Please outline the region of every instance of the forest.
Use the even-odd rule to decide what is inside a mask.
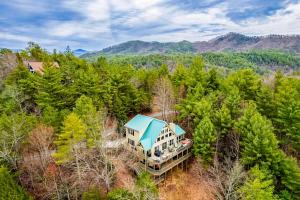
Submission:
[[[178,63],[184,64],[186,66],[190,66],[194,58],[200,55],[203,59],[206,65],[212,67],[219,67],[225,68],[228,70],[234,70],[238,69],[249,68],[253,69],[256,73],[262,74],[270,72],[278,69],[284,71],[297,70],[300,65],[300,59],[299,55],[290,52],[268,49],[270,50],[257,50],[259,49],[245,52],[234,52],[230,51],[218,52],[208,52],[200,54],[186,53],[153,54],[139,54],[141,55],[133,54],[98,54],[94,55],[89,53],[81,56],[83,58],[91,61],[95,61],[97,59],[102,56],[106,58],[110,64],[117,65],[131,65],[137,68],[151,68],[160,66],[166,63],[171,69],[175,68]]]
[[[177,114],[174,120],[184,128],[193,142],[193,165],[199,165],[212,182],[214,199],[269,200],[285,200],[300,199],[300,80],[296,73],[287,73],[287,69],[299,70],[300,61],[298,57],[275,51],[258,51],[239,53],[206,53],[199,55],[152,55],[102,56],[91,59],[78,58],[70,51],[49,53],[36,43],[29,43],[27,48],[16,54],[17,64],[0,82],[0,199],[80,199],[87,200],[96,199],[119,200],[123,199],[136,200],[159,199],[160,186],[156,186],[147,173],[137,176],[131,188],[115,188],[116,161],[125,158],[128,166],[133,158],[121,149],[110,152],[106,150],[105,123],[113,118],[117,123],[117,132],[122,138],[123,126],[134,114],[151,112],[154,97],[167,96],[169,100],[166,105],[159,105],[162,111],[175,110]],[[31,73],[23,63],[24,59],[44,62],[44,74]],[[13,53],[9,50],[1,50],[0,54]],[[160,87],[164,88],[164,93],[158,92]],[[53,62],[57,62],[60,67],[54,67]]]

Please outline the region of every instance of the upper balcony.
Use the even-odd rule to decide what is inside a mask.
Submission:
[[[149,164],[159,164],[159,165],[169,161],[169,160],[174,158],[174,156],[175,156],[186,150],[191,148],[193,143],[192,140],[186,138],[178,143],[178,145],[176,146],[169,147],[163,151],[158,153],[157,155],[156,152],[153,156],[149,157],[148,156],[147,162],[148,160]]]

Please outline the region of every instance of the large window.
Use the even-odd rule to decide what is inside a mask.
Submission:
[[[173,145],[174,143],[174,139],[173,139],[169,141],[169,145]]]
[[[128,133],[134,136],[134,130],[132,129],[128,129]]]
[[[135,144],[134,140],[128,139],[128,143],[132,145],[133,146],[135,146]]]
[[[164,142],[162,145],[162,150],[165,150],[167,147],[167,142]]]

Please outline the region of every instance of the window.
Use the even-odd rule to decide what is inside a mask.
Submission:
[[[169,136],[170,137],[171,137],[172,133],[170,131]]]
[[[174,140],[173,139],[169,141],[169,145],[173,145],[174,144]]]
[[[167,139],[168,135],[168,134],[166,134],[165,136]]]
[[[162,150],[165,150],[167,147],[167,142],[164,142],[162,145]]]
[[[160,141],[160,137],[158,137],[157,140],[158,143]]]
[[[135,146],[135,144],[134,140],[128,139],[128,143],[132,145],[133,146]]]
[[[161,140],[164,140],[164,136],[163,137],[162,135]]]
[[[134,130],[132,129],[128,129],[128,133],[134,136]]]

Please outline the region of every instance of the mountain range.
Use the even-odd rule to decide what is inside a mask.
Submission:
[[[80,56],[88,52],[87,50],[81,49],[77,49],[73,51],[72,51],[74,55],[79,56]]]
[[[165,54],[172,53],[192,53],[215,52],[230,51],[241,52],[250,50],[255,49],[275,49],[292,52],[300,55],[300,35],[279,35],[257,36],[247,36],[242,34],[236,33],[228,33],[228,34],[214,38],[214,39],[207,41],[192,42],[186,41],[161,43],[156,41],[152,42],[141,41],[139,40],[125,42],[123,43],[105,48],[99,51],[88,52],[80,56],[84,58],[95,57],[101,55],[131,54],[150,54],[161,53]]]

